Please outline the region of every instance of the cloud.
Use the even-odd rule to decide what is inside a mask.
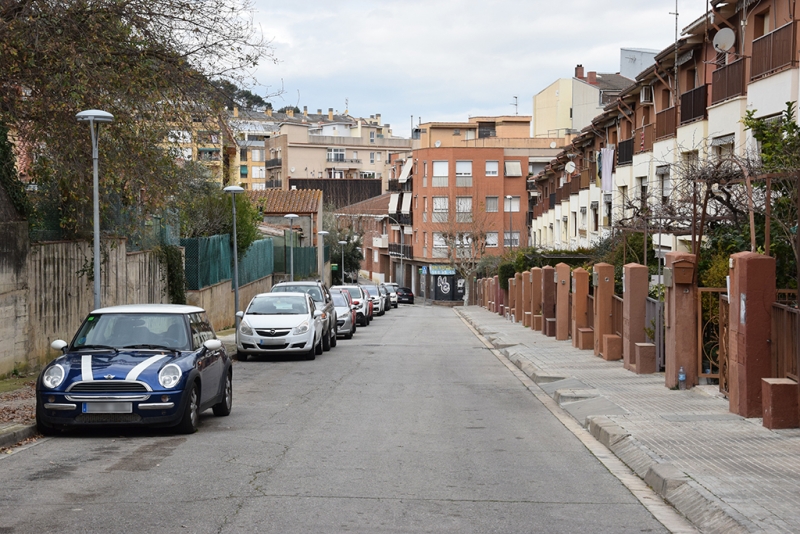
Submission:
[[[530,114],[532,96],[560,77],[572,76],[576,64],[582,63],[587,71],[618,72],[621,47],[663,49],[674,43],[674,0],[617,0],[602,2],[595,0],[481,0],[374,0],[308,1],[282,4],[257,0],[255,17],[267,38],[273,39],[278,64],[260,66],[256,76],[261,86],[279,87],[281,79],[287,92],[273,103],[279,106],[290,104],[307,105],[311,110],[333,108],[343,112],[348,99],[350,113],[360,117],[382,112],[384,121],[392,123],[396,134],[409,135],[412,114],[425,120],[465,120],[471,114],[513,114],[513,95],[518,97],[520,114]],[[695,0],[681,4],[680,28],[685,27],[704,12],[705,1]]]

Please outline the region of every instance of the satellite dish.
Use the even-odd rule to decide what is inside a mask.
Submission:
[[[732,48],[735,42],[735,34],[733,30],[729,28],[724,28],[717,32],[713,40],[713,46],[716,51],[720,53],[726,53]]]
[[[441,146],[441,142],[440,140],[436,140],[434,144],[437,148]]]
[[[291,167],[290,170],[290,172],[293,172],[291,173],[295,172],[295,167]]]
[[[550,144],[550,148],[552,149],[556,148],[557,145],[555,141],[552,141]]]
[[[570,161],[566,163],[565,168],[566,172],[570,174],[571,174],[575,171],[576,167],[575,163],[571,161]]]

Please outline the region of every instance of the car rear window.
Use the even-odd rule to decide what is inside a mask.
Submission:
[[[376,296],[380,295],[379,294],[377,287],[373,286],[365,286],[366,291],[371,295]]]
[[[321,290],[317,286],[301,285],[280,285],[272,288],[272,292],[300,292],[309,294],[315,302],[322,302],[323,298]]]
[[[348,304],[345,298],[341,293],[335,292],[336,293],[332,293],[332,297],[334,305],[335,306],[340,307],[344,307],[348,306]]]

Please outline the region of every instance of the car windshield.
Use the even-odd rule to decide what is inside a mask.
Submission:
[[[335,307],[346,307],[349,305],[348,304],[344,296],[340,293],[332,293],[332,297],[333,301]]]
[[[72,349],[91,348],[165,348],[177,350],[189,350],[188,330],[185,316],[181,314],[155,314],[107,313],[89,315],[78,332],[72,344]]]
[[[315,302],[323,302],[323,298],[322,293],[319,287],[308,285],[282,285],[273,287],[272,292],[296,292],[309,294]]]
[[[305,297],[297,295],[273,295],[275,294],[255,297],[245,313],[248,315],[283,315],[308,314],[308,305]]]
[[[379,296],[379,292],[376,286],[365,286],[366,291],[372,296]]]
[[[351,298],[358,299],[362,298],[361,290],[359,288],[355,287],[347,287],[349,288],[344,288],[351,294]]]

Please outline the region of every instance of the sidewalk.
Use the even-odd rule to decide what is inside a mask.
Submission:
[[[558,341],[476,306],[454,309],[507,357],[663,497],[703,532],[797,532],[800,528],[800,429],[772,431],[764,428],[760,419],[746,419],[728,411],[728,402],[714,386],[701,386],[686,391],[670,390],[664,387],[664,374],[638,375],[624,369],[622,361],[608,362],[588,351],[573,348],[570,341]]]

